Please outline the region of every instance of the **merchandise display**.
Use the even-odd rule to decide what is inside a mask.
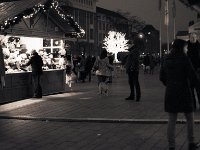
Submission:
[[[66,68],[65,67],[65,57],[66,52],[64,48],[62,48],[61,40],[56,40],[56,42],[52,41],[53,42],[48,43],[49,45],[44,45],[48,42],[47,41],[46,39],[41,39],[42,41],[38,42],[38,43],[33,41],[32,44],[33,45],[31,48],[27,48],[28,46],[30,47],[30,43],[25,44],[27,43],[21,41],[20,37],[9,37],[3,41],[2,46],[3,50],[6,73],[16,73],[20,72],[31,71],[31,67],[25,65],[29,60],[30,59],[32,50],[35,49],[42,58],[44,63],[43,70],[62,69]],[[42,46],[40,43],[43,43]],[[36,48],[34,47],[33,46],[37,46]],[[51,46],[52,43],[53,46]]]

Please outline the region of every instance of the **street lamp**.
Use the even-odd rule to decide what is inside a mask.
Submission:
[[[144,34],[143,33],[139,33],[138,36],[141,40],[142,39],[144,38]]]

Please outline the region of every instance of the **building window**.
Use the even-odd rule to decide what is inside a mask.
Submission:
[[[102,33],[99,33],[99,41],[102,41]]]
[[[94,18],[92,13],[90,13],[90,24],[93,24],[94,22],[93,18],[94,20]]]
[[[94,39],[94,30],[92,29],[90,29],[90,39]]]
[[[102,25],[104,32],[106,30],[105,23],[103,21]]]
[[[99,30],[102,30],[101,23],[100,21],[99,24]]]

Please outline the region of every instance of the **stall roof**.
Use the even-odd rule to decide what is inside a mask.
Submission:
[[[0,5],[0,24],[5,21],[16,16],[16,15],[21,13],[26,10],[34,7],[35,5],[40,4],[44,4],[49,1],[47,0],[10,0],[8,3],[8,0],[1,0]],[[78,25],[74,22],[72,18],[68,18],[68,20],[62,20],[62,19],[55,11],[51,10],[49,14],[50,19],[62,30],[64,31],[62,32],[69,33],[76,32],[80,32]]]
[[[9,0],[3,0],[3,3],[2,0],[1,0],[0,5],[0,23],[8,19],[8,18],[12,18],[17,14],[21,13],[22,12],[28,8],[32,8],[34,6],[39,3],[43,3],[47,1],[45,0],[21,0],[6,2],[4,2]]]

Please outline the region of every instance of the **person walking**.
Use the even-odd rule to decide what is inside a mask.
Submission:
[[[89,54],[86,58],[85,68],[86,76],[87,77],[88,75],[88,81],[91,82],[91,78],[92,74],[91,76],[92,72],[91,71],[93,66],[92,59],[92,58]]]
[[[33,50],[32,53],[32,55],[30,59],[26,65],[27,66],[31,65],[32,69],[32,73],[33,85],[34,93],[33,97],[36,98],[41,98],[42,96],[42,88],[40,83],[40,79],[43,72],[42,68],[43,64],[43,62],[41,56],[39,56],[37,52],[35,51],[37,50]]]
[[[113,74],[114,70],[114,67],[113,68],[109,68],[109,74],[110,74],[108,78],[109,78],[107,82],[110,83],[112,83]],[[110,65],[114,66],[113,65],[114,65],[113,60],[114,62],[114,56],[112,55],[110,55],[108,56]]]
[[[150,58],[149,54],[146,54],[144,57],[143,63],[144,65],[144,74],[148,74],[150,69]]]
[[[161,66],[160,73],[160,81],[164,84],[166,88],[165,93],[165,98],[164,107],[166,112],[168,112],[169,119],[168,120],[167,136],[168,140],[169,150],[175,150],[175,127],[178,113],[184,113],[185,116],[187,121],[187,135],[189,143],[188,150],[196,150],[197,148],[197,143],[195,143],[194,132],[194,115],[193,117],[194,107],[193,98],[194,98],[192,94],[190,85],[199,86],[199,82],[196,75],[192,65],[189,59],[186,54],[185,50],[186,43],[185,41],[180,39],[176,39],[173,43],[172,48],[168,56],[166,56]]]
[[[86,66],[86,62],[85,55],[81,55],[81,58],[79,66],[79,70],[80,74],[79,81],[83,82],[84,84],[86,76],[86,72],[85,68]]]
[[[128,79],[130,90],[130,95],[126,98],[124,99],[129,100],[135,100],[135,96],[136,96],[136,100],[137,102],[140,101],[141,95],[141,91],[138,76],[139,78],[139,53],[140,47],[141,45],[139,40],[135,40],[133,46],[129,48],[129,53],[127,57],[125,65],[126,71],[126,72],[128,75]]]
[[[200,43],[197,41],[197,37],[196,33],[190,33],[189,37],[189,41],[187,42],[188,44],[188,50],[187,54],[190,59],[195,70],[198,76],[200,77]],[[198,102],[200,105],[200,89],[198,88],[192,87],[192,91],[195,98],[195,91],[196,91],[197,95]],[[195,104],[195,108],[197,107],[196,104],[196,99],[195,99],[194,104]]]
[[[107,56],[107,51],[105,48],[101,53],[100,57],[97,57],[93,67],[93,70],[96,70],[96,74],[98,81],[99,94],[103,94],[104,91],[107,95],[108,93],[108,87],[106,81],[110,75],[110,68],[114,68],[113,67],[109,62],[109,58]]]
[[[150,67],[149,74],[153,74],[152,75],[154,74],[154,69],[156,65],[155,59],[153,55],[151,53],[150,58]]]

